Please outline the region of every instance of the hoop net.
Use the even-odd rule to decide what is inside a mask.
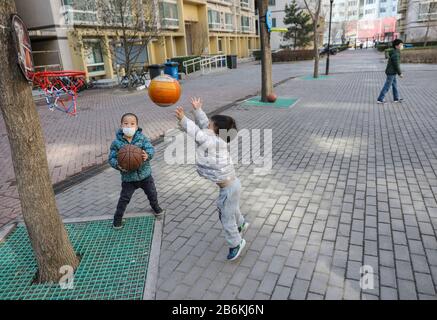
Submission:
[[[77,71],[51,71],[47,72],[38,72],[33,74],[33,83],[43,91],[48,106],[50,110],[58,110],[74,116],[77,110],[77,92],[85,83],[85,72]]]

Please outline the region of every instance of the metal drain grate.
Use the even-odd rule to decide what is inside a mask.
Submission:
[[[4,242],[0,243],[0,300],[38,299],[53,300],[70,299],[74,300],[103,299],[137,300],[142,299],[146,279],[155,219],[151,216],[127,218],[123,230],[112,230],[112,221],[107,220],[66,224],[66,228],[75,251],[83,257],[74,277],[74,289],[63,289],[57,284],[31,284],[37,271],[37,266],[25,227],[21,226],[15,229]]]

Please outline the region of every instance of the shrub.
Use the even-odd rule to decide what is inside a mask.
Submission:
[[[295,50],[285,49],[272,53],[272,61],[275,62],[298,61],[305,60],[312,60],[314,55],[314,54],[313,50]]]
[[[383,52],[388,49],[392,47],[391,43],[381,43],[377,45],[376,46],[377,50],[381,52]]]
[[[437,48],[435,47],[433,48],[420,48],[403,50],[401,54],[401,62],[406,63],[437,63]]]

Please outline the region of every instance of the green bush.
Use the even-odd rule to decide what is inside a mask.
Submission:
[[[388,49],[392,47],[391,43],[381,43],[377,45],[376,44],[376,49],[381,52],[383,52]]]
[[[199,57],[200,56],[182,56],[178,57],[175,57],[170,60],[170,61],[179,63],[178,70],[179,73],[185,73],[185,69],[183,66],[183,62],[189,60]],[[188,73],[190,73],[194,71],[193,68],[193,66],[189,66],[191,67],[188,67]],[[195,68],[196,68],[195,72],[196,71],[200,70],[200,66],[196,65]]]
[[[308,60],[312,60],[314,55],[314,51],[312,50],[297,50],[285,49],[272,53],[272,58],[273,62],[280,62],[295,61]]]

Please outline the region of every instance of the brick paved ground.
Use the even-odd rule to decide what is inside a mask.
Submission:
[[[286,82],[275,89],[280,96],[301,98],[291,110],[235,106],[224,113],[235,117],[240,128],[273,128],[273,170],[269,176],[253,176],[254,165],[237,165],[236,170],[242,182],[242,210],[252,225],[245,236],[248,243],[243,257],[232,264],[225,261],[227,251],[215,206],[217,187],[197,175],[192,165],[169,166],[162,160],[166,144],[159,144],[153,164],[154,175],[162,205],[167,208],[161,253],[158,299],[167,299],[435,299],[437,286],[437,204],[435,196],[437,185],[436,92],[433,86],[437,78],[435,65],[416,65],[404,66],[406,77],[400,83],[400,90],[406,101],[401,105],[392,103],[382,106],[375,104],[375,98],[384,80],[383,64],[375,52],[346,52],[333,60],[332,72],[342,71],[325,80],[311,81],[295,79]],[[113,214],[120,190],[118,173],[110,169],[58,195],[57,200],[61,213],[66,217]],[[374,289],[359,290],[360,268],[363,264],[371,266],[375,274]],[[149,207],[144,196],[138,191],[129,207],[128,212],[143,211]]]
[[[149,99],[146,91],[127,94],[123,90],[94,90],[86,92],[80,95],[78,116],[73,118],[59,112],[48,111],[45,105],[37,106],[40,116],[46,140],[48,161],[53,183],[57,183],[89,167],[103,163],[107,160],[108,147],[114,136],[115,129],[119,124],[121,115],[126,112],[134,112],[139,115],[141,125],[147,134],[153,139],[158,137],[176,125],[173,116],[173,108],[157,108]],[[251,94],[255,94],[260,86],[259,65],[256,63],[240,64],[237,69],[202,76],[194,75],[189,79],[183,82],[183,92],[180,103],[187,104],[191,95],[202,94],[207,106],[207,110],[211,111]],[[0,114],[0,147],[2,151],[0,157],[0,227],[11,221],[20,215],[21,211],[6,131],[3,119]],[[305,74],[311,67],[311,62],[304,62],[286,66],[275,65],[274,81],[278,82],[294,75]]]
[[[310,81],[293,79],[276,88],[280,96],[301,98],[291,110],[236,106],[224,113],[236,117],[240,128],[273,128],[273,170],[269,176],[253,176],[254,165],[237,165],[237,171],[242,183],[242,210],[252,225],[245,236],[248,243],[244,256],[232,264],[225,261],[227,251],[215,206],[217,187],[199,177],[191,165],[170,166],[164,163],[163,156],[166,144],[159,144],[153,166],[162,205],[167,208],[162,246],[157,298],[162,299],[422,299],[435,299],[437,286],[437,204],[435,196],[437,189],[436,93],[432,86],[437,79],[434,66],[405,66],[405,77],[399,85],[405,101],[402,105],[392,103],[382,106],[375,104],[375,98],[384,80],[383,72],[339,73],[326,80]],[[57,200],[62,214],[67,217],[113,213],[119,193],[119,175],[113,170],[106,171],[58,195]],[[374,289],[359,290],[360,268],[363,264],[371,266],[375,274]],[[347,52],[352,69],[357,63],[372,64],[374,53]],[[138,191],[128,210],[134,212],[148,210],[147,199]],[[344,71],[347,61],[334,60],[333,71],[342,62]],[[373,69],[383,66],[373,63]]]

